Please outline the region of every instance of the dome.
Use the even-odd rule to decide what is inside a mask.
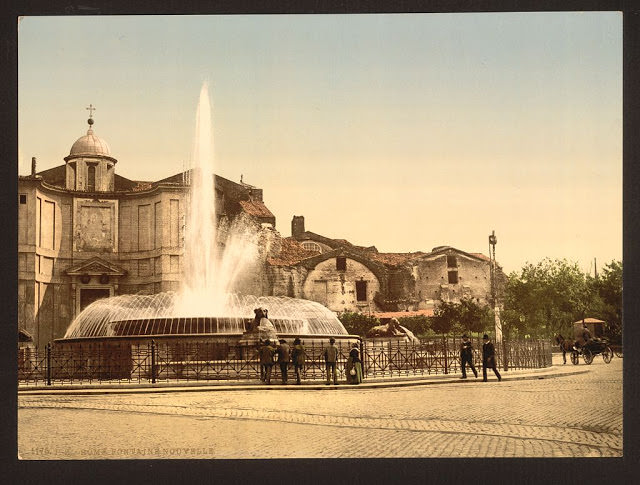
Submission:
[[[69,156],[111,156],[110,149],[106,141],[95,135],[92,129],[89,129],[86,135],[79,138],[72,146]]]

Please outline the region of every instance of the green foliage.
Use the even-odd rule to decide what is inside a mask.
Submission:
[[[343,312],[338,314],[338,318],[341,322],[349,334],[363,336],[365,336],[368,330],[375,326],[380,325],[380,321],[375,317],[357,312]]]
[[[494,315],[492,310],[486,305],[480,305],[478,299],[474,300],[473,298],[462,298],[459,307],[459,330],[462,332],[471,332],[480,333],[494,326]]]
[[[446,334],[450,333],[454,326],[460,319],[459,305],[451,302],[443,302],[434,309],[434,315],[431,319],[431,329],[438,334]]]
[[[418,316],[406,317],[401,317],[398,319],[401,326],[406,328],[411,331],[414,335],[418,336],[422,336],[427,335],[431,326],[429,317],[422,315],[416,315]]]
[[[439,305],[434,311],[434,315],[431,319],[431,329],[438,334],[446,334],[453,331],[460,334],[465,333],[479,333],[493,327],[494,323],[493,311],[486,305],[480,305],[478,301],[471,298],[462,298],[460,303],[444,302]]]
[[[606,267],[602,278],[596,279],[584,274],[575,263],[570,263],[565,260],[552,260],[547,258],[537,264],[527,264],[519,273],[510,274],[503,293],[504,309],[501,315],[503,330],[507,337],[528,336],[548,338],[559,332],[565,336],[573,334],[572,323],[584,317],[593,317],[617,324],[621,319],[615,317],[621,313],[622,269],[622,262],[613,262]]]
[[[608,336],[613,342],[620,343],[622,338],[622,299],[623,273],[622,262],[614,260],[603,268],[603,274],[598,278],[591,278],[589,283],[593,286],[594,300],[594,304],[598,306],[599,314],[601,319],[607,322],[608,328]]]

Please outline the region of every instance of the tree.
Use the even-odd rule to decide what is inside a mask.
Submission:
[[[622,261],[617,261],[613,260],[603,268],[603,273],[600,278],[593,278],[591,283],[599,300],[600,310],[599,314],[601,319],[607,322],[607,330],[608,336],[612,341],[617,343],[621,342],[622,334],[622,310],[623,268]]]
[[[493,324],[493,311],[486,305],[480,305],[478,299],[468,298],[462,298],[460,302],[458,310],[459,316],[459,329],[463,332],[474,332],[479,333],[485,330]]]
[[[349,334],[356,335],[365,336],[368,330],[375,326],[380,325],[379,321],[376,317],[356,312],[350,312],[346,311],[338,314],[338,318],[341,322]]]
[[[406,317],[401,317],[398,319],[401,326],[403,326],[409,330],[417,336],[427,334],[430,328],[430,321],[428,316],[422,315],[416,315],[418,316]]]
[[[460,321],[460,310],[459,305],[449,302],[443,302],[434,309],[434,315],[431,319],[431,327],[433,331],[439,334],[445,334],[450,333],[456,323]]]
[[[503,328],[508,335],[531,335],[537,337],[551,337],[555,334],[573,335],[572,322],[584,317],[592,305],[594,295],[589,290],[586,277],[576,263],[571,263],[566,260],[553,260],[547,258],[535,265],[529,264],[522,268],[520,274],[511,273],[508,278],[503,295],[504,309],[502,314]]]

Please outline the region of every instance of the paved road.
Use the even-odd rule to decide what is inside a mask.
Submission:
[[[236,458],[443,457],[622,457],[622,359],[615,358],[608,366],[598,357],[591,366],[579,365],[586,373],[546,379],[456,383],[427,386],[378,389],[364,389],[348,386],[319,390],[259,390],[220,392],[175,392],[95,395],[20,395],[18,401],[18,446],[22,459],[185,458]]]

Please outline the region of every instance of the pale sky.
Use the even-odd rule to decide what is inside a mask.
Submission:
[[[216,174],[260,187],[283,236],[289,236],[292,215],[305,215],[306,230],[388,252],[429,251],[436,246],[449,245],[465,251],[488,253],[488,236],[494,229],[498,238],[496,257],[508,273],[547,257],[577,261],[584,271],[622,258],[622,14],[618,12],[494,13],[332,15],[144,16],[25,17],[19,24],[19,174],[29,174],[31,156],[37,157],[39,171],[62,164],[74,141],[86,133],[89,103],[96,107],[94,132],[109,143],[119,175],[136,180],[157,180],[179,172],[191,162],[197,101],[202,83],[207,80],[213,106]]]

